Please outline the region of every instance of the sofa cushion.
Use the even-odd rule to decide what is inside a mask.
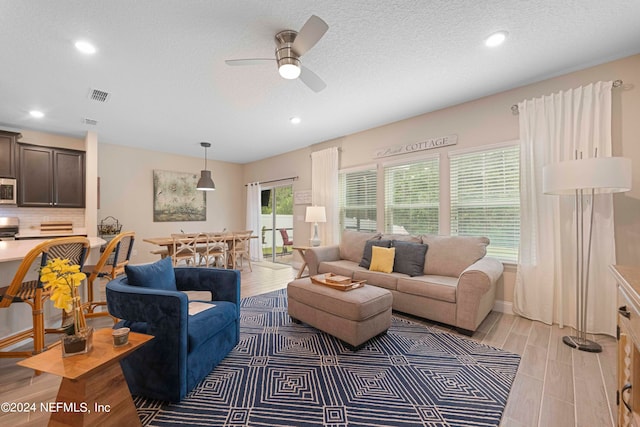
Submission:
[[[391,273],[393,270],[395,254],[395,248],[385,248],[376,246],[372,246],[372,256],[370,265],[369,270],[374,271],[378,271],[386,273]]]
[[[421,240],[430,247],[426,254],[424,272],[427,275],[437,275],[455,277],[457,278],[466,268],[486,255],[486,248],[489,243],[489,239],[485,237],[447,236],[424,235]]]
[[[428,275],[430,276],[419,276],[411,278],[403,277],[398,278],[397,285],[397,291],[407,294],[419,296],[452,303],[456,303],[456,293],[458,281],[456,277]]]
[[[189,352],[208,340],[222,330],[226,330],[232,322],[235,322],[237,315],[237,309],[234,303],[226,301],[203,301],[201,302],[216,306],[193,315],[189,315],[187,331],[188,349]]]
[[[423,275],[426,254],[428,247],[426,244],[395,240],[391,244],[395,249],[395,261],[393,267],[393,271],[396,272],[406,274],[412,277]]]
[[[414,235],[408,234],[382,234],[381,239],[394,241],[401,241],[418,243],[422,243],[422,241],[421,236]]]
[[[359,264],[359,266],[364,268],[369,269],[371,262],[372,251],[371,247],[376,246],[380,247],[387,248],[391,247],[391,240],[369,240],[366,241],[362,258]]]
[[[365,280],[367,284],[391,290],[396,290],[397,286],[397,282],[400,277],[406,277],[399,273],[385,273],[367,270],[359,267],[353,272],[353,279],[358,281]]]
[[[328,273],[332,273],[348,277],[352,277],[354,270],[360,268],[356,262],[345,260],[340,260],[338,261],[324,261],[319,264],[318,269],[318,274]]]
[[[171,258],[167,257],[151,264],[133,265],[125,265],[125,271],[129,285],[157,289],[175,291],[177,290],[175,276]]]
[[[366,241],[371,240],[380,240],[380,233],[375,233],[361,232],[349,230],[343,230],[339,247],[340,251],[340,258],[358,263],[361,261],[364,251]]]

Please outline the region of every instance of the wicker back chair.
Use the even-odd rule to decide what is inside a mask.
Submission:
[[[135,240],[135,232],[130,231],[117,234],[106,246],[97,264],[93,265],[85,265],[82,270],[87,276],[87,301],[84,303],[85,317],[89,318],[109,315],[108,311],[102,311],[96,312],[95,309],[100,306],[106,306],[106,300],[95,301],[94,294],[94,283],[97,278],[105,278],[114,279],[119,275],[124,273],[124,268],[129,262]]]
[[[31,307],[33,323],[32,328],[15,334],[0,340],[0,348],[5,348],[28,338],[33,338],[33,351],[0,351],[0,357],[28,357],[46,350],[44,339],[46,333],[62,333],[63,329],[45,329],[43,303],[50,295],[49,291],[45,291],[39,277],[32,280],[25,280],[27,274],[34,269],[33,263],[41,256],[39,267],[44,266],[49,260],[57,258],[67,259],[73,264],[77,264],[82,268],[90,250],[90,242],[86,237],[76,236],[48,240],[39,244],[24,257],[10,285],[0,289],[0,308],[8,308],[14,303],[26,303]]]

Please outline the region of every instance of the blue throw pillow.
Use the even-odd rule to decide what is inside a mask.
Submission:
[[[396,247],[395,263],[394,261],[393,271],[406,274],[412,277],[419,276],[424,274],[424,268],[425,258],[428,246],[424,244],[394,240],[392,242],[392,247]]]
[[[391,248],[391,240],[368,240],[365,244],[363,255],[359,265],[364,268],[369,269],[370,267],[372,256],[372,246],[376,246],[386,248]]]
[[[125,265],[125,271],[129,285],[156,289],[177,291],[175,276],[171,258],[167,257],[151,264],[135,265]]]

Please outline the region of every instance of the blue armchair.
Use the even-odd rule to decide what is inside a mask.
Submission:
[[[132,331],[150,334],[155,338],[123,360],[121,366],[132,394],[160,400],[178,402],[187,395],[233,348],[239,341],[240,291],[240,272],[233,270],[188,267],[174,269],[177,291],[130,285],[127,276],[121,276],[109,282],[106,287],[107,306],[110,314],[123,320],[113,327],[130,327]],[[211,291],[213,308],[189,316],[187,295],[182,292],[188,290]]]

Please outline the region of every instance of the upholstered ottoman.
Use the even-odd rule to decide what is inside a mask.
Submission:
[[[385,289],[373,286],[364,285],[363,287],[348,291],[341,291],[325,286],[312,283],[309,278],[302,278],[289,283],[287,288],[288,312],[294,321],[303,322],[340,339],[349,345],[351,349],[356,350],[362,346],[368,340],[386,331],[391,325],[392,302],[393,298],[391,292]]]

